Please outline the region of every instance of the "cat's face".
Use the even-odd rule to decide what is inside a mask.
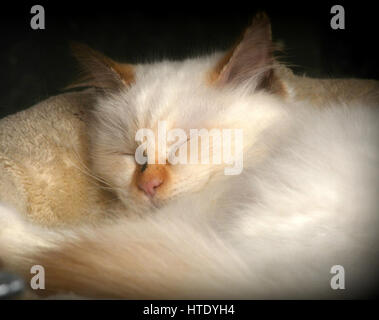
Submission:
[[[201,191],[214,176],[221,173],[227,164],[215,162],[213,157],[217,150],[213,138],[209,140],[209,163],[203,164],[201,159],[203,140],[200,138],[216,129],[222,134],[223,129],[231,130],[231,154],[237,162],[236,157],[254,142],[254,138],[267,123],[267,119],[271,118],[270,111],[263,107],[272,102],[266,93],[253,93],[266,86],[270,85],[271,69],[267,68],[271,62],[269,46],[261,46],[265,42],[262,36],[266,34],[267,22],[261,21],[251,27],[254,31],[248,30],[236,53],[223,56],[216,54],[202,58],[185,60],[180,62],[165,61],[153,64],[131,66],[118,64],[92,51],[90,56],[95,62],[99,61],[102,67],[94,72],[94,84],[102,83],[104,92],[98,95],[90,130],[92,167],[95,173],[107,182],[116,192],[121,200],[136,211],[144,212],[148,209],[159,207],[185,194]],[[152,140],[136,139],[138,133],[148,128]],[[148,157],[148,163],[138,161],[135,153],[145,147],[143,155]],[[245,47],[251,51],[251,40],[257,45],[249,55],[250,59],[246,64]],[[187,160],[174,163],[171,157],[180,155]],[[243,130],[243,141],[237,141],[236,130]],[[195,128],[201,130],[198,137],[191,134]],[[176,135],[173,129],[180,130],[181,136]],[[196,139],[198,144],[194,147],[190,142]],[[183,148],[186,152],[180,153]]]

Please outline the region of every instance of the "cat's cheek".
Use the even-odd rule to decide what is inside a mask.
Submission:
[[[126,192],[129,188],[130,190],[131,185],[133,182],[133,177],[137,167],[134,158],[134,156],[130,156],[128,155],[123,157],[123,159],[114,173],[114,178],[116,182],[117,180],[117,187],[120,188],[124,189]]]
[[[115,156],[104,156],[100,158],[96,159],[95,166],[96,172],[113,188],[117,191],[123,191],[128,189],[132,179],[134,173],[136,169],[136,165],[133,156],[125,155],[119,155]]]

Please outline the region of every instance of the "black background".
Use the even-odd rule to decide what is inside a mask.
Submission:
[[[83,42],[117,60],[132,62],[152,61],[163,57],[178,59],[229,47],[248,24],[255,13],[264,9],[271,18],[274,41],[283,41],[286,49],[281,60],[292,66],[296,73],[319,77],[351,77],[379,79],[379,66],[377,45],[378,19],[374,1],[337,2],[329,1],[320,2],[256,1],[243,2],[230,0],[222,1],[204,1],[146,2],[139,4],[132,1],[114,1],[106,0],[101,2],[59,1],[13,1],[1,9],[0,28],[1,55],[0,60],[0,117],[23,109],[51,95],[60,93],[61,89],[76,77],[78,72],[77,64],[70,55],[69,42],[73,40]],[[46,30],[33,30],[30,26],[31,15],[30,10],[36,3],[44,6],[46,18]],[[330,27],[331,7],[335,4],[343,5],[345,10],[346,30],[334,30]]]
[[[31,319],[50,319],[58,314],[61,318],[73,319],[83,312],[87,318],[113,319],[117,317],[123,319],[193,319],[225,319],[229,320],[252,319],[275,319],[279,318],[300,319],[364,319],[372,317],[377,311],[377,301],[373,300],[367,301],[271,301],[211,300],[172,300],[120,301],[111,300],[106,301],[94,300],[87,301],[81,300],[72,301],[36,300],[30,300],[16,301],[0,301],[0,305],[3,314],[14,316],[26,316]],[[234,304],[235,314],[211,315],[188,315],[184,313],[178,313],[172,318],[168,315],[143,315],[144,307],[151,305],[158,306],[170,306],[184,308],[188,305],[192,305],[196,304],[201,305],[217,305]]]

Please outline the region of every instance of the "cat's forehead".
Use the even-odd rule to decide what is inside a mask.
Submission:
[[[153,121],[166,118],[174,117],[178,118],[178,114],[182,114],[184,119],[189,116],[193,119],[199,111],[205,112],[205,109],[212,109],[212,103],[214,100],[214,91],[207,83],[207,75],[215,60],[215,57],[199,58],[189,59],[181,62],[165,61],[157,63],[140,65],[136,66],[136,81],[126,93],[128,100],[139,113],[143,113]]]
[[[207,84],[207,76],[217,60],[219,54],[213,54],[213,55],[195,58],[190,58],[183,61],[170,61],[166,60],[154,63],[137,65],[135,69],[136,75],[135,85],[136,91],[134,91],[135,94],[142,93],[146,94],[150,91],[153,94],[157,96],[157,91],[160,91],[160,96],[164,94],[171,95],[179,92],[183,94],[199,90]]]

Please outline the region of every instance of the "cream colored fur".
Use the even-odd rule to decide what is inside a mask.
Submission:
[[[309,110],[303,105],[282,105],[277,100],[265,95],[250,97],[252,118],[259,123],[261,108],[273,115],[272,120],[254,144],[245,148],[245,170],[240,176],[224,176],[221,172],[212,177],[200,193],[189,193],[156,211],[154,215],[123,217],[95,226],[46,230],[26,222],[18,213],[3,207],[0,212],[2,228],[0,235],[0,248],[6,267],[26,275],[31,265],[40,264],[46,268],[47,289],[53,291],[72,292],[89,297],[114,298],[333,298],[356,298],[367,297],[375,287],[379,262],[378,232],[379,220],[377,194],[379,184],[378,109],[352,104],[332,105],[323,110]],[[346,271],[346,290],[335,291],[330,288],[330,268],[335,265],[343,265]],[[255,150],[261,143],[266,146],[269,156],[258,165],[255,161]]]

